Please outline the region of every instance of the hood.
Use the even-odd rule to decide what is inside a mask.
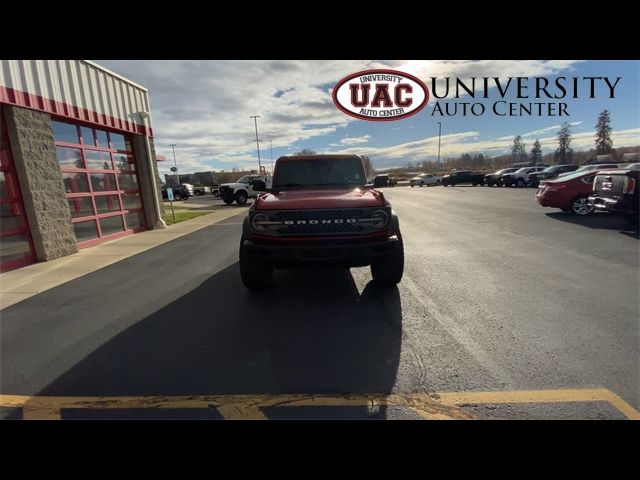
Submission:
[[[318,189],[288,190],[275,193],[268,193],[260,195],[254,204],[256,209],[265,210],[284,210],[338,208],[359,208],[384,206],[386,202],[382,193],[374,189],[366,188],[356,188],[354,189]]]
[[[413,177],[409,180],[421,180],[422,178],[418,176],[414,177]]]

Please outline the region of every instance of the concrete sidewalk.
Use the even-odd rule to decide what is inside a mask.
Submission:
[[[218,210],[205,215],[169,226],[167,229],[147,231],[81,250],[78,253],[47,262],[38,263],[25,267],[0,274],[0,310],[52,288],[170,241],[209,226],[213,225],[233,216],[244,213],[247,209],[239,208],[231,208]]]

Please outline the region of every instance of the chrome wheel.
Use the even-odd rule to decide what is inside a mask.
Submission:
[[[593,212],[593,208],[588,202],[587,197],[582,197],[575,200],[572,205],[572,210],[575,214],[580,215],[587,215]]]

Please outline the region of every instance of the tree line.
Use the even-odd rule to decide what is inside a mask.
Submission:
[[[507,167],[515,163],[548,164],[583,163],[592,159],[599,155],[610,154],[613,162],[622,159],[624,153],[637,152],[637,147],[630,147],[614,149],[611,137],[611,119],[609,110],[605,110],[599,114],[595,129],[594,147],[586,151],[576,151],[571,148],[572,136],[571,125],[567,122],[563,123],[557,133],[557,148],[551,153],[543,155],[539,139],[535,139],[529,152],[521,134],[514,137],[510,153],[493,157],[488,156],[481,153],[465,153],[457,157],[445,157],[443,164],[439,165],[433,161],[406,162],[404,169],[419,169],[433,171],[440,171],[456,169],[497,169]]]

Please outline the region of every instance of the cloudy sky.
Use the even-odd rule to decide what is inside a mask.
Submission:
[[[398,166],[410,161],[437,158],[438,120],[442,123],[441,157],[457,155],[467,152],[497,155],[508,152],[514,135],[522,135],[529,149],[536,138],[540,139],[546,153],[555,148],[555,133],[564,120],[571,122],[574,134],[572,148],[585,149],[593,146],[593,129],[599,112],[606,108],[611,112],[614,146],[640,145],[640,61],[429,61],[169,61],[97,60],[96,62],[149,88],[156,151],[171,158],[169,144],[175,143],[180,172],[257,167],[254,123],[250,116],[257,115],[262,157],[269,164],[273,144],[273,158],[305,148],[328,153],[357,153],[370,155],[376,168]],[[609,99],[604,85],[597,90],[598,98],[563,99],[568,105],[569,117],[532,116],[501,117],[490,114],[490,105],[499,100],[495,87],[487,100],[464,98],[457,101],[478,101],[486,104],[488,113],[480,117],[456,115],[444,116],[432,115],[434,98],[422,112],[406,119],[390,122],[370,122],[351,118],[337,109],[331,99],[332,87],[344,76],[370,68],[391,68],[413,74],[426,81],[429,77],[546,76],[552,81],[556,76],[597,76],[622,77],[616,89],[616,99]],[[160,173],[168,173],[169,162]],[[510,94],[506,101],[517,100]]]

